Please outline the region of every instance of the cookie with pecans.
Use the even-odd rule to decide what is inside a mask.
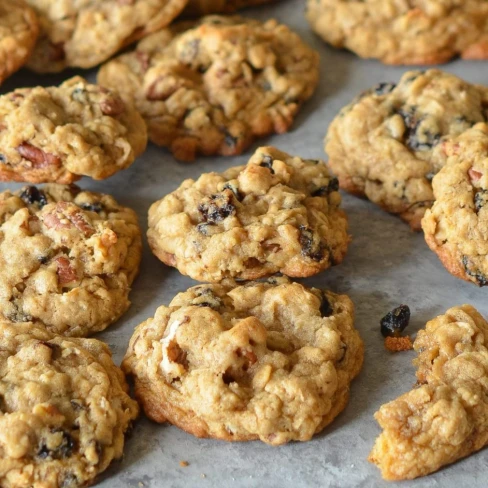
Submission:
[[[158,422],[169,422],[198,437],[210,437],[230,441],[245,441],[257,439],[272,445],[279,445],[291,441],[306,441],[329,424],[347,405],[351,380],[360,372],[363,360],[363,343],[354,326],[354,306],[348,297],[290,282],[285,277],[261,282],[250,282],[242,286],[199,285],[177,295],[168,306],[159,307],[154,318],[150,318],[136,328],[122,365],[123,370],[134,378],[136,396],[149,417]]]
[[[434,69],[426,71],[411,71],[404,74],[398,84],[382,83],[362,94],[338,114],[329,127],[325,143],[331,169],[338,176],[341,187],[354,194],[366,197],[386,210],[401,217],[415,230],[421,230],[421,219],[434,200],[431,183],[432,179],[445,163],[446,156],[443,149],[443,141],[461,134],[477,123],[488,120],[488,88],[471,84],[443,71]]]
[[[123,102],[116,92],[91,84],[79,77],[75,77],[56,87],[39,87],[18,89],[0,97],[0,181],[21,181],[34,183],[53,182],[66,184],[77,180],[83,176],[89,176],[95,179],[104,179],[131,165],[137,156],[144,152],[147,142],[147,133],[144,121],[130,103]]]
[[[9,76],[23,66],[34,48],[37,38],[39,29],[38,22],[35,12],[25,4],[23,0],[0,0],[0,84]]]
[[[251,7],[270,2],[273,0],[189,0],[183,12],[183,15],[193,16],[197,16],[220,13],[231,13],[242,8]]]
[[[349,241],[346,215],[340,207],[341,200],[337,179],[333,178],[323,162],[306,160],[291,156],[272,147],[262,147],[257,150],[246,165],[231,168],[220,174],[214,173],[203,174],[196,180],[186,179],[178,189],[153,204],[149,211],[148,241],[153,253],[166,264],[177,268],[181,273],[200,281],[217,282],[227,278],[250,280],[272,275],[279,272],[292,277],[304,277],[313,275],[341,262],[346,252]]]
[[[375,416],[383,431],[376,441],[368,459],[379,467],[384,479],[397,481],[424,476],[467,456],[481,449],[488,444],[488,323],[470,304],[451,308],[450,310],[427,323],[425,329],[419,331],[413,347],[419,355],[414,363],[417,367],[417,383],[413,389],[381,407]]]
[[[299,108],[313,93],[318,81],[318,54],[310,48],[286,26],[271,20],[265,22],[239,17],[208,16],[195,22],[178,23],[141,41],[134,51],[124,54],[102,66],[98,76],[100,84],[118,89],[125,100],[133,101],[147,122],[150,138],[154,143],[169,148],[176,158],[183,161],[193,161],[197,155],[233,155],[241,153],[255,138],[274,133],[284,133],[289,129]]]
[[[105,61],[126,46],[169,24],[185,7],[188,0],[25,0],[35,11],[39,18],[41,30],[38,42],[28,64],[29,68],[39,73],[58,72],[68,67],[91,68]]]
[[[11,323],[0,319],[0,487],[5,488],[36,487],[51,488],[75,488],[91,484],[96,476],[107,468],[112,461],[122,457],[125,434],[138,414],[138,404],[128,396],[128,388],[123,373],[113,362],[108,346],[100,341],[92,339],[70,339],[55,335],[30,323]]]
[[[459,55],[466,59],[488,59],[488,5],[486,1],[474,0],[411,0],[407,1],[387,0],[307,0],[306,16],[313,30],[327,42],[338,48],[347,48],[363,58],[376,58],[387,64],[433,64],[444,63]]]
[[[426,213],[422,221],[426,242],[437,255],[448,271],[453,275],[481,286],[488,286],[488,124],[480,123],[456,138],[445,142],[443,147],[447,157],[447,165],[433,178],[433,188],[435,199],[434,205]]]
[[[0,193],[0,311],[6,319],[15,322],[38,321],[51,332],[71,336],[86,336],[102,330],[119,318],[128,308],[130,304],[128,297],[131,285],[138,271],[142,248],[140,231],[135,211],[121,206],[111,196],[81,190],[77,187],[52,184],[39,188],[30,185],[16,192],[6,191]]]

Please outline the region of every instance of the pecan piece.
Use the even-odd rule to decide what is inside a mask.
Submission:
[[[125,109],[125,105],[121,98],[117,96],[113,95],[103,99],[100,103],[100,109],[104,115],[115,116],[119,115],[123,113]]]
[[[61,256],[56,259],[57,267],[57,274],[61,285],[75,281],[77,278],[76,272],[71,266],[69,259],[63,256]]]
[[[483,175],[482,173],[472,168],[471,167],[468,171],[468,174],[471,180],[471,182],[476,182],[480,180]]]
[[[57,167],[61,166],[62,162],[60,157],[54,154],[46,153],[42,150],[36,147],[29,143],[25,142],[16,148],[17,152],[25,159],[31,162],[36,166],[40,168],[53,165]]]
[[[95,230],[86,219],[82,210],[76,205],[66,202],[58,202],[53,210],[45,215],[43,219],[45,225],[49,228],[53,228],[57,230],[62,229],[68,229],[73,226],[82,233],[85,237],[89,237],[95,233]]]

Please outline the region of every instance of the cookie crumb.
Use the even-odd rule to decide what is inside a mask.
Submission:
[[[206,478],[206,475],[202,473],[201,476],[202,478]]]
[[[187,467],[189,466],[189,462],[182,460],[181,462],[180,460],[180,464],[179,462],[180,467]]]
[[[411,350],[413,349],[413,345],[409,335],[402,337],[385,337],[385,347],[388,351],[393,352],[397,352]]]
[[[143,488],[145,486],[143,482],[139,482],[138,485],[139,488]]]

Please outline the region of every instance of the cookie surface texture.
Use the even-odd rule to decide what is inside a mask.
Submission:
[[[67,184],[87,175],[95,179],[104,179],[129,166],[146,149],[147,133],[144,121],[132,105],[121,100],[117,93],[89,83],[80,77],[75,77],[56,87],[39,87],[18,89],[0,97],[0,181],[22,181],[34,183],[53,182]]]
[[[354,311],[352,303],[347,296],[307,288],[283,278],[266,282],[252,282],[233,288],[220,285],[200,285],[176,296],[168,307],[160,306],[155,316],[137,327],[122,366],[126,373],[134,376],[136,395],[149,417],[159,422],[168,421],[199,437],[210,437],[231,441],[260,440],[276,446],[293,440],[305,441],[328,425],[344,408],[348,399],[350,382],[359,373],[363,358],[363,344],[353,324]]]
[[[73,488],[90,485],[96,475],[106,469],[113,459],[122,458],[125,433],[138,413],[138,404],[127,395],[128,388],[122,371],[114,365],[109,348],[102,342],[92,339],[70,339],[54,335],[29,323],[15,324],[0,320],[0,485],[4,488],[36,487],[49,488]]]
[[[7,319],[15,322],[40,321],[50,331],[71,336],[86,336],[102,330],[122,315],[130,305],[128,298],[131,284],[137,274],[141,255],[141,236],[135,212],[119,205],[113,198],[107,195],[83,191],[74,186],[52,185],[41,188],[30,186],[16,192],[4,191],[0,197],[0,311]]]
[[[185,0],[27,0],[39,17],[41,29],[39,39],[33,54],[29,61],[29,68],[40,73],[61,71],[68,67],[91,68],[107,60],[125,46],[167,25],[179,14],[186,4]]]
[[[185,180],[179,188],[150,206],[148,240],[153,253],[166,264],[177,268],[181,273],[200,281],[219,282],[223,279],[256,279],[280,272],[288,276],[299,277],[310,276],[341,262],[346,252],[349,241],[347,230],[347,217],[340,207],[341,199],[336,178],[332,178],[324,162],[301,160],[268,146],[257,149],[247,165],[231,168],[221,174],[215,173],[202,174],[198,180]]]
[[[412,0],[408,1],[386,0],[308,0],[306,16],[313,30],[327,42],[338,48],[347,48],[363,58],[376,58],[387,64],[434,64],[443,63],[458,55],[466,59],[488,59],[488,5],[482,0]]]
[[[488,323],[471,305],[450,308],[446,313],[427,323],[425,330],[420,330],[413,345],[419,356],[414,362],[417,367],[417,384],[414,389],[380,408],[375,417],[384,431],[377,439],[370,456],[370,461],[378,465],[384,478],[388,480],[411,479],[429,474],[482,448],[488,443],[488,425],[486,420],[488,415],[487,386],[488,356]]]
[[[204,15],[222,13],[231,13],[242,8],[250,7],[259,5],[273,1],[274,0],[189,0],[182,15],[194,16],[199,15]]]
[[[272,20],[264,22],[238,17],[208,16],[196,22],[184,22],[163,30],[141,41],[134,51],[121,56],[103,66],[98,75],[99,82],[104,86],[116,88],[126,100],[133,101],[147,122],[150,139],[155,143],[169,148],[177,160],[192,161],[198,155],[233,155],[241,153],[255,138],[274,133],[286,133],[303,102],[311,96],[318,82],[318,54],[310,48],[289,28]]]
[[[21,0],[0,0],[0,84],[9,76],[20,68],[25,62],[34,48],[39,30],[38,21],[34,11]]]
[[[430,248],[437,254],[444,265],[454,276],[473,282],[480,286],[488,286],[488,125],[483,123],[475,126],[458,137],[446,142],[443,147],[447,155],[447,165],[434,177],[433,184],[435,202],[432,208],[426,214],[422,222],[426,240]]]
[[[460,135],[477,123],[486,121],[488,117],[488,88],[471,84],[443,71],[433,69],[425,72],[413,71],[404,74],[398,84],[382,83],[361,95],[338,114],[329,127],[325,143],[325,147],[332,170],[338,177],[342,188],[352,193],[366,197],[386,210],[401,217],[415,230],[421,230],[421,219],[434,200],[431,182],[436,173],[444,166],[446,157],[442,146],[446,139]]]

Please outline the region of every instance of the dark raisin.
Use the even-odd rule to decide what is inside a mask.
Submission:
[[[326,293],[322,293],[322,299],[320,307],[320,312],[322,317],[328,317],[332,315],[333,313],[333,309],[328,299],[325,294]]]
[[[263,80],[261,83],[261,88],[266,92],[271,90],[272,86],[270,82],[266,80]]]
[[[20,197],[25,203],[29,205],[38,204],[41,208],[47,204],[47,199],[45,193],[41,190],[34,186],[28,186],[23,188]]]
[[[218,311],[222,305],[222,300],[212,292],[212,290],[208,288],[203,288],[197,292],[196,297],[192,300],[191,305],[202,307],[207,307],[211,308],[216,311]]]
[[[406,129],[404,137],[405,137],[405,143],[411,150],[420,151],[429,150],[437,144],[439,143],[441,136],[439,133],[432,133],[430,129],[424,128],[423,119],[424,118],[416,116],[415,109],[411,109],[407,111],[401,110],[397,113],[403,118]]]
[[[199,223],[196,227],[198,232],[206,236],[210,235],[209,228],[211,226],[215,226],[215,224],[213,223]]]
[[[83,410],[84,409],[84,405],[83,407],[81,400],[72,400],[70,401],[71,405],[75,411]]]
[[[198,209],[202,216],[205,222],[211,223],[215,223],[223,221],[226,218],[235,213],[235,206],[231,202],[231,195],[215,194],[217,195],[212,195],[204,200],[198,207]]]
[[[62,432],[62,440],[59,446],[52,450],[49,449],[44,442],[41,444],[37,453],[37,456],[43,459],[47,458],[60,459],[66,458],[71,456],[74,448],[75,448],[75,442],[71,436],[71,435],[66,432]],[[53,433],[60,432],[57,430],[52,430]]]
[[[197,69],[199,73],[204,74],[208,69],[208,67],[201,65],[197,67]]]
[[[300,226],[300,231],[299,240],[302,250],[302,255],[310,258],[316,261],[321,261],[324,257],[324,253],[325,247],[322,243],[317,235],[310,229],[304,226]]]
[[[401,305],[394,309],[384,316],[381,320],[381,332],[384,337],[399,337],[401,333],[408,326],[410,318],[410,308],[406,305]]]
[[[482,189],[480,191],[476,192],[474,200],[475,206],[476,211],[479,212],[488,202],[488,190]]]
[[[5,163],[6,161],[6,157],[2,154],[0,154],[0,163]]]
[[[273,168],[272,169],[273,160],[271,156],[267,155],[264,155],[262,161],[260,164],[261,167],[264,167],[270,170],[271,174],[275,174],[275,172]]]
[[[337,178],[332,178],[326,187],[320,187],[313,192],[312,191],[312,196],[326,196],[335,191],[339,191],[339,182]]]
[[[228,182],[224,184],[223,189],[227,189],[231,191],[239,202],[240,202],[243,200],[244,196],[240,192],[236,186],[231,184],[231,183]]]
[[[102,203],[98,202],[93,202],[95,203],[82,203],[78,206],[84,210],[91,211],[96,213],[100,213],[103,209],[103,207]]]
[[[467,256],[463,256],[462,261],[465,270],[468,276],[474,278],[477,284],[481,287],[488,285],[488,277],[482,274],[479,269],[474,269]]]
[[[237,144],[238,140],[238,137],[235,137],[230,134],[231,133],[225,132],[224,142],[226,146],[234,148]]]
[[[47,256],[38,256],[37,261],[38,259],[39,263],[44,264],[48,263],[50,259],[49,255],[45,255]]]
[[[395,89],[396,85],[397,84],[391,83],[386,83],[382,82],[384,83],[380,83],[373,88],[374,92],[378,95],[382,95],[390,93]]]

